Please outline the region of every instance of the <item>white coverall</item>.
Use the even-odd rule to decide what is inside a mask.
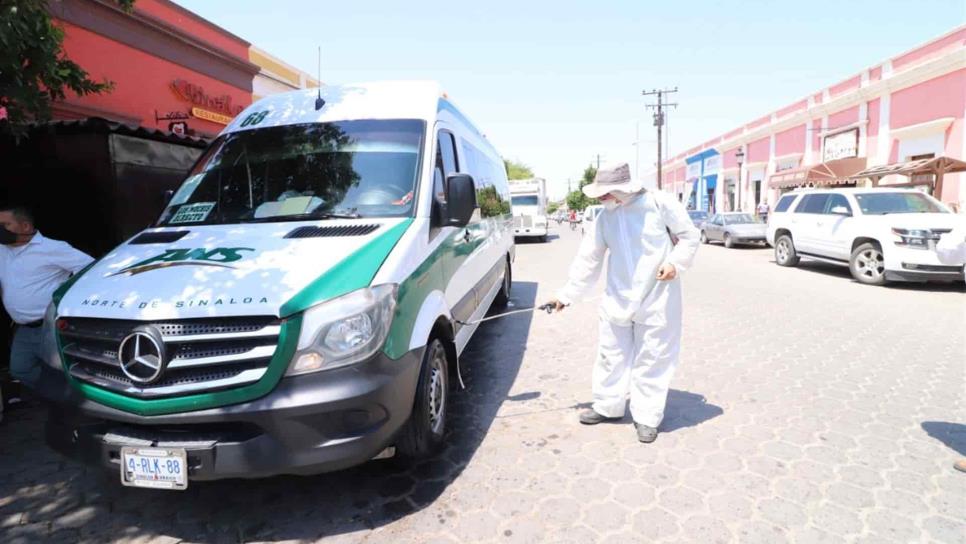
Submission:
[[[963,265],[966,272],[966,223],[941,236],[936,248],[937,256],[940,262],[951,265]]]
[[[629,389],[631,414],[635,423],[657,428],[662,421],[668,389],[678,360],[681,334],[682,309],[680,280],[658,281],[655,276],[663,263],[673,264],[679,275],[691,265],[699,243],[699,232],[692,223],[684,207],[671,194],[660,191],[646,191],[635,195],[615,209],[601,211],[593,231],[587,232],[570,270],[569,281],[556,297],[563,303],[568,304],[581,301],[595,285],[607,256],[606,290],[600,305],[599,350],[593,373],[593,410],[606,417],[623,417]],[[679,239],[676,245],[671,242],[668,229]]]

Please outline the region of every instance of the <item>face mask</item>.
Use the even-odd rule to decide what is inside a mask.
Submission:
[[[6,245],[10,245],[15,244],[18,240],[18,235],[6,229],[7,228],[0,227],[0,244]]]
[[[636,193],[632,193],[621,191],[614,191],[610,193],[613,197],[622,203],[626,202]]]

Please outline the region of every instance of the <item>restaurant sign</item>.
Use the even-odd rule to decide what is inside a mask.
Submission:
[[[827,162],[833,160],[858,156],[859,128],[855,128],[831,135],[825,136],[824,141],[823,162]]]
[[[191,110],[192,115],[197,118],[223,125],[227,125],[232,121],[233,117],[195,107],[194,106]]]
[[[194,114],[194,110],[204,111],[219,115],[228,117],[229,121],[243,110],[245,106],[232,104],[232,97],[228,94],[213,96],[206,93],[203,87],[193,84],[181,79],[176,79],[171,84],[171,89],[178,98],[195,106],[192,110],[195,117],[205,118]]]

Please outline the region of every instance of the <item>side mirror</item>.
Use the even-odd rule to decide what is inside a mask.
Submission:
[[[838,205],[840,206],[835,206],[831,208],[830,212],[835,215],[846,216],[850,216],[852,215],[849,209],[844,206]]]
[[[446,182],[447,216],[445,222],[445,226],[465,227],[469,222],[477,206],[475,184],[472,176],[465,174],[454,174],[447,177]]]

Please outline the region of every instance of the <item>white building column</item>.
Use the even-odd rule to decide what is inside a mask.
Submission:
[[[889,163],[889,157],[892,145],[892,140],[890,132],[891,93],[886,93],[880,96],[879,111],[879,122],[877,140],[877,149],[874,156],[869,157],[869,166],[885,165]]]

